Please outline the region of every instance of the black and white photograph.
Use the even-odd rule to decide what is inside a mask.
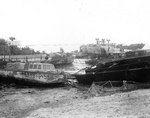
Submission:
[[[0,0],[0,118],[150,118],[150,0]]]

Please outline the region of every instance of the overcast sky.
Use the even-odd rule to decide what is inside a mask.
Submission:
[[[95,38],[103,39],[103,38],[112,40],[110,42],[118,44],[119,43],[127,44],[136,43],[141,43],[150,44],[150,0],[0,0],[0,38],[4,38],[7,39],[11,36],[15,36],[17,41],[18,39],[23,47],[27,45],[39,50],[52,51],[57,51],[61,46],[66,50],[73,50],[79,47],[80,44],[95,43]]]

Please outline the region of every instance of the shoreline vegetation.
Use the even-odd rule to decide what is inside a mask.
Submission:
[[[10,37],[9,40],[6,40],[2,38],[0,38],[0,55],[5,55],[3,56],[8,55],[24,55],[39,54],[45,54],[45,51],[41,52],[40,51],[36,51],[33,49],[27,46],[25,47],[21,47],[19,43],[17,42],[19,41],[16,41],[15,37]]]

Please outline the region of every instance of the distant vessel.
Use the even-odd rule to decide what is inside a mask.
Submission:
[[[55,66],[59,65],[72,64],[74,60],[74,56],[72,54],[68,53],[55,53],[53,57],[52,55],[52,59],[51,57],[50,63],[54,64]]]
[[[37,85],[52,84],[65,83],[66,79],[65,78],[65,73],[61,71],[56,70],[53,64],[43,63],[23,63],[17,62],[15,63],[8,63],[4,69],[0,69],[0,82],[3,83],[13,83],[25,85]]]

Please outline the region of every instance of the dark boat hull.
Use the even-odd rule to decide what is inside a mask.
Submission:
[[[22,77],[22,79],[11,76],[8,76],[0,75],[0,84],[4,84],[9,85],[13,84],[17,86],[21,86],[36,87],[52,87],[61,86],[65,85],[65,82],[61,81],[56,81],[48,83],[42,82],[36,80],[32,80],[24,78],[24,80]]]
[[[88,73],[80,75],[74,75],[80,84],[87,85],[93,84],[91,83],[93,82],[107,81],[111,80],[109,81],[121,81],[125,80],[128,81],[132,81],[144,83],[150,82],[150,68],[135,68],[137,69],[122,70],[110,71],[100,72],[92,73]]]
[[[14,84],[24,86],[51,86],[49,85],[53,86],[54,85],[65,84],[66,80],[64,77],[64,74],[52,72],[44,72],[34,71],[36,72],[28,71],[12,71],[4,70],[0,70],[0,83],[9,84]]]
[[[99,63],[96,65],[96,68],[88,68],[86,71],[85,69],[86,73],[95,72],[105,71],[107,69],[115,63],[119,65],[117,66],[121,66],[120,67],[125,65],[129,66],[128,65],[136,64],[136,63],[139,65],[140,64],[142,68],[142,64],[144,67],[145,63],[149,63],[150,62],[150,55],[144,55],[146,56],[134,57],[121,59],[117,60],[111,61],[106,62],[105,64]],[[134,68],[136,68],[136,65],[135,66]],[[125,69],[125,68],[126,67],[122,68]],[[149,64],[147,65],[150,66]],[[120,69],[119,67],[118,70]]]

